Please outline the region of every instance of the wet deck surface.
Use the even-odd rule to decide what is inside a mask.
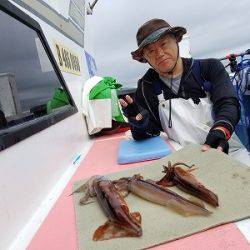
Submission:
[[[68,196],[72,191],[72,184],[77,180],[84,179],[97,174],[101,175],[118,171],[137,166],[144,165],[146,162],[122,165],[118,165],[116,161],[119,142],[124,138],[120,135],[116,135],[112,137],[103,137],[96,140],[85,158],[81,163],[78,169],[65,188],[56,203],[53,207],[40,228],[32,240],[28,248],[30,250],[53,250],[73,250],[77,249],[77,236],[76,231],[74,210],[72,196]],[[245,250],[250,249],[250,245],[244,236],[234,223],[233,223],[217,227],[179,240],[168,243],[152,248],[152,249],[185,250],[190,249],[200,249],[204,250],[225,249],[229,250],[234,249],[238,249]]]

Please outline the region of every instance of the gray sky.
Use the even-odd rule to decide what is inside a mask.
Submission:
[[[163,18],[172,25],[177,25],[186,27],[190,36],[191,52],[192,56],[197,58],[214,57],[220,57],[232,52],[240,52],[250,48],[250,27],[249,23],[250,9],[250,0],[241,0],[237,1],[233,0],[187,0],[189,1],[179,0],[172,1],[166,0],[99,0],[95,7],[93,16],[87,16],[86,27],[85,48],[95,57],[99,76],[113,76],[119,82],[125,85],[136,85],[137,80],[142,76],[148,67],[148,65],[142,64],[131,59],[130,52],[136,49],[136,33],[140,25],[153,18]]]

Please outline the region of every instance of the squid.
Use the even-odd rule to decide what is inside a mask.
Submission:
[[[142,198],[151,202],[165,206],[180,214],[184,216],[190,216],[195,215],[206,216],[212,213],[203,206],[204,204],[191,201],[187,199],[168,189],[156,184],[153,180],[143,180],[143,177],[139,175],[135,175],[132,177],[122,178],[113,182],[118,190],[123,190],[125,189],[134,194]]]
[[[77,189],[72,194],[74,193],[86,191],[85,196],[80,199],[80,205],[84,205],[90,203],[90,197],[96,197],[99,205],[108,219],[106,223],[98,227],[95,231],[93,235],[93,240],[96,241],[106,240],[115,238],[126,237],[139,237],[142,235],[141,220],[141,216],[139,212],[130,213],[128,206],[123,197],[117,190],[112,182],[103,176],[93,176],[84,184]]]
[[[198,181],[194,175],[190,173],[191,171],[195,170],[194,165],[190,166],[184,163],[180,162],[174,163],[176,164],[171,165],[171,162],[169,161],[167,166],[163,166],[164,168],[163,173],[164,171],[165,175],[163,178],[156,182],[159,185],[166,187],[176,186],[180,189],[201,199],[206,202],[215,207],[219,207],[218,197],[217,195],[208,189],[202,184]],[[179,166],[185,166],[189,168],[188,170],[185,170]]]

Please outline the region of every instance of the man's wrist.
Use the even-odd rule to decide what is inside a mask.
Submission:
[[[217,121],[213,124],[212,129],[216,127],[222,127],[226,129],[230,132],[230,135],[232,135],[234,131],[234,127],[231,122],[230,122],[226,120],[219,120]]]
[[[211,129],[214,130],[218,130],[224,133],[226,140],[229,140],[231,136],[231,135],[230,131],[226,128],[222,126],[218,126]]]

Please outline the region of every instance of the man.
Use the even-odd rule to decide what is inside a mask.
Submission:
[[[240,106],[232,84],[229,77],[222,64],[216,59],[207,59],[197,60],[180,57],[178,44],[187,30],[182,27],[172,27],[165,21],[161,19],[152,19],[141,26],[137,33],[137,37],[138,49],[131,53],[133,58],[142,63],[148,63],[151,67],[139,81],[134,100],[129,96],[126,96],[125,100],[120,100],[124,113],[128,118],[131,125],[131,131],[134,139],[137,140],[159,135],[161,131],[167,132],[169,138],[178,142],[183,146],[189,143],[193,143],[204,144],[202,148],[203,152],[212,148],[228,153],[229,146],[228,141],[231,137],[234,131],[234,127],[238,123],[240,115]]]

